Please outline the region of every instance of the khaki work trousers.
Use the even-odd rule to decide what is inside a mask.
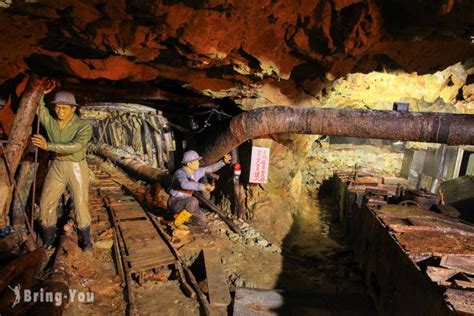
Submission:
[[[199,206],[199,202],[196,197],[176,197],[170,196],[168,203],[168,207],[173,214],[179,214],[184,208],[193,215],[192,216],[190,222],[192,224],[200,226],[207,226],[207,219],[204,213]]]
[[[59,200],[67,185],[72,192],[71,192],[75,208],[75,215],[78,228],[81,229],[90,225],[91,220],[88,207],[89,193],[89,169],[85,160],[77,162],[53,160],[49,169],[43,185],[43,189],[40,202],[40,218],[43,227],[48,227],[55,226],[57,222],[57,208]]]

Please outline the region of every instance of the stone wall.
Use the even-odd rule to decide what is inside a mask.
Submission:
[[[325,142],[317,142],[317,135],[272,135],[273,140],[255,140],[253,145],[271,147],[271,159],[268,184],[249,186],[247,205],[253,214],[252,222],[266,237],[274,242],[281,241],[290,230],[303,209],[306,215],[309,209],[313,209],[315,218],[321,218],[320,210],[315,200],[318,196],[318,191],[323,182],[331,177],[335,170],[352,168],[357,165],[362,168],[370,169],[386,176],[398,176],[403,158],[402,147],[375,145],[329,144]],[[474,69],[471,62],[463,64],[459,63],[435,74],[419,76],[415,73],[391,72],[374,72],[367,74],[356,73],[337,80],[311,101],[309,105],[336,108],[377,109],[390,110],[394,101],[409,102],[411,111],[453,112],[474,114],[474,103],[471,93],[471,80]],[[248,104],[251,108],[263,106],[268,99],[255,99]],[[313,230],[321,230],[324,223],[314,222]],[[420,143],[407,143],[408,147],[421,147]]]

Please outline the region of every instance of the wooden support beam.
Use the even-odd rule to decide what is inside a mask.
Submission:
[[[49,315],[58,316],[62,315],[66,306],[69,302],[69,283],[71,276],[72,263],[79,258],[81,258],[81,254],[82,250],[78,247],[78,238],[77,234],[73,232],[69,232],[64,234],[61,238],[54,261],[52,272],[42,285],[45,292],[61,293],[63,299],[61,304],[57,304],[57,302],[53,300],[53,302],[43,302],[35,304],[29,314],[34,315]]]
[[[208,289],[209,297],[209,301],[211,305],[216,306],[227,307],[231,302],[231,298],[230,294],[229,287],[226,283],[226,278],[220,258],[220,252],[215,248],[204,248],[203,251]]]
[[[19,304],[14,307],[12,305],[16,298],[15,293],[12,289],[19,289],[21,295],[25,289],[31,289],[35,281],[36,276],[43,266],[47,258],[45,250],[41,249],[37,249],[37,250],[17,258],[10,262],[0,270],[0,291],[1,295],[0,300],[0,313],[7,315],[15,315],[26,314],[24,308],[28,307],[20,301]],[[9,285],[12,288],[8,288]]]
[[[26,88],[21,97],[19,107],[14,120],[9,138],[9,142],[5,147],[5,156],[9,163],[10,170],[10,174],[14,175],[17,169],[31,133],[31,128],[36,112],[39,103],[44,94],[44,90],[45,80],[40,78],[35,75],[32,75],[29,80]]]
[[[9,180],[9,176],[6,165],[3,158],[0,158],[0,177],[1,181],[0,182],[0,228],[9,225],[8,211],[9,209],[11,198],[11,193],[12,195],[11,189],[12,185]]]
[[[16,230],[20,230],[25,228],[25,221],[28,220],[25,216],[25,210],[27,206],[30,191],[35,175],[35,163],[30,160],[24,160],[21,164],[18,173],[16,187],[16,193],[13,200],[12,219],[12,223]]]
[[[25,90],[21,96],[19,108],[15,116],[10,135],[3,154],[5,160],[0,163],[0,189],[0,228],[9,225],[8,213],[12,197],[12,192],[13,184],[7,180],[13,178],[22,157],[31,133],[31,128],[38,104],[44,93],[45,80],[33,74],[29,80]]]

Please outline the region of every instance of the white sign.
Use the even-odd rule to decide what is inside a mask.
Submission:
[[[251,162],[249,182],[252,183],[267,183],[268,176],[269,162],[270,152],[270,148],[260,147],[252,147]]]

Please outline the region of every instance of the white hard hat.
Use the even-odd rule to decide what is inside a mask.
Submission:
[[[77,102],[76,104],[76,99],[73,93],[66,91],[58,91],[55,95],[53,101],[50,103],[55,104],[63,104],[73,106],[78,106]]]
[[[189,150],[184,153],[182,161],[183,164],[193,161],[202,159],[202,158],[197,152],[193,150]]]

